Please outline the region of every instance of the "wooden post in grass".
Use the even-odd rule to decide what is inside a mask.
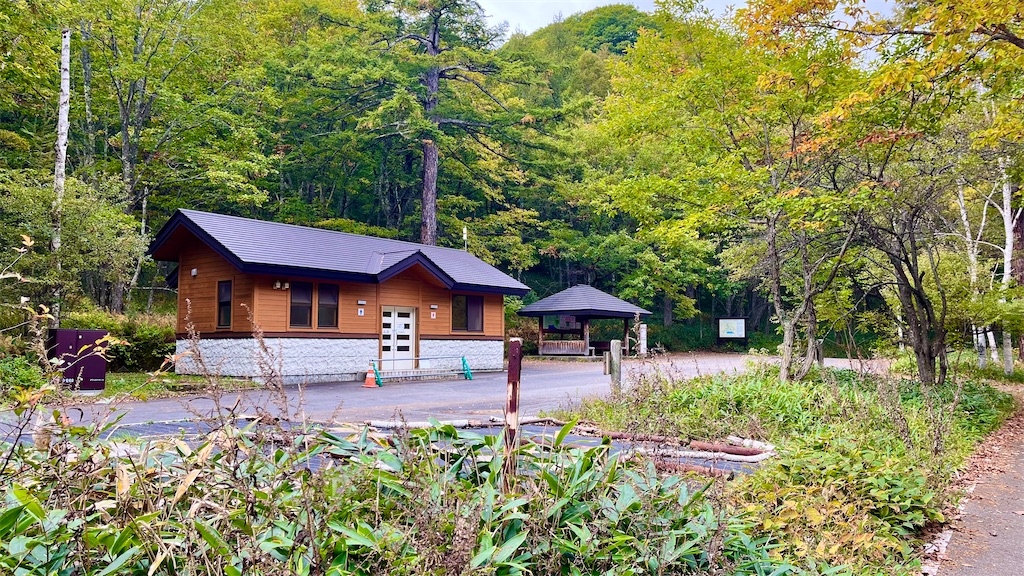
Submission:
[[[618,398],[621,393],[622,376],[621,372],[622,354],[622,341],[618,340],[611,340],[610,345],[610,371],[611,375],[610,384],[613,398]]]
[[[505,492],[510,492],[514,483],[517,467],[517,463],[515,454],[518,447],[519,435],[519,409],[522,354],[522,340],[518,338],[511,338],[509,346],[508,367],[508,381],[505,407],[504,440],[504,455],[502,475],[502,484]]]

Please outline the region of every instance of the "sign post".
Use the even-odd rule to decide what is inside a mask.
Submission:
[[[739,342],[745,346],[748,342],[747,333],[747,319],[743,317],[722,317],[717,319],[717,340],[718,344],[730,342]]]
[[[509,346],[507,391],[505,407],[504,438],[504,455],[502,475],[502,484],[505,492],[511,492],[517,469],[517,460],[515,455],[518,448],[519,436],[519,410],[522,357],[522,340],[518,338],[511,338]]]

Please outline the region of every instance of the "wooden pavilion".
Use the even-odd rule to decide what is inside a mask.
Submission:
[[[630,320],[635,318],[649,316],[651,312],[587,285],[580,284],[547,297],[525,307],[518,311],[519,316],[539,318],[538,354],[543,355],[566,355],[589,356],[609,350],[610,341],[591,341],[591,320],[623,318],[623,343],[627,343]],[[557,321],[545,325],[545,318],[553,318]]]

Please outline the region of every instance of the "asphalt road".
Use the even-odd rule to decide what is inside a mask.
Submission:
[[[431,417],[439,419],[474,419],[485,420],[491,416],[501,417],[506,391],[507,377],[505,373],[476,374],[472,381],[462,380],[386,382],[382,388],[361,388],[362,382],[343,382],[286,388],[289,418],[325,422],[358,422],[402,417],[410,421],[421,421]],[[521,415],[525,417],[573,403],[584,397],[608,394],[610,389],[609,377],[604,374],[601,362],[526,361],[523,367],[521,391]],[[82,404],[83,419],[90,421],[119,416],[122,424],[156,422],[210,416],[216,407],[214,400],[206,395],[140,402],[127,402],[116,404]],[[631,361],[624,364],[624,382],[637,373],[665,371],[680,377],[745,370],[751,357],[739,354],[696,353],[664,357],[656,361]],[[238,413],[253,414],[261,409],[277,416],[283,416],[282,403],[265,390],[253,390],[237,393],[227,393],[220,400],[222,407],[237,404]],[[828,360],[829,365],[850,367],[846,360]],[[79,416],[77,409],[68,416]]]

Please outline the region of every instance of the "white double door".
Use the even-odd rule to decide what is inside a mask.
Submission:
[[[381,370],[399,370],[415,368],[416,341],[416,309],[408,307],[383,306],[382,310],[381,325]]]

